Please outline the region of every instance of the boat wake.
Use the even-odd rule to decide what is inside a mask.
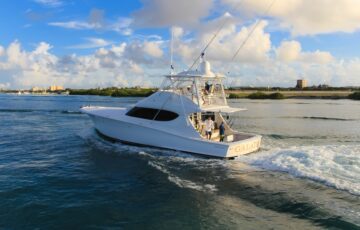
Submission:
[[[355,195],[360,195],[360,184],[358,183],[360,180],[360,145],[340,145],[334,146],[331,145],[327,146],[314,146],[292,147],[285,149],[276,149],[238,157],[237,160],[247,164],[269,170],[286,172],[296,177],[300,177],[305,178],[322,183],[340,190],[344,190]]]
[[[355,195],[360,195],[360,185],[358,182],[360,179],[360,145],[327,145],[323,146],[300,146],[266,149],[260,152],[241,156],[234,160],[250,166],[267,170],[285,172],[293,176],[312,180],[340,190],[344,190]],[[116,142],[110,142],[100,137],[92,129],[85,131],[79,135],[88,142],[89,146],[99,149],[104,153],[138,156],[147,161],[149,166],[167,175],[167,179],[179,187],[206,192],[218,192],[216,184],[220,181],[231,177],[232,164],[231,161],[204,158],[194,155],[176,151],[159,149],[147,147],[140,147],[127,145]],[[242,167],[242,170],[250,171],[255,168]]]
[[[196,183],[190,180],[183,179],[177,176],[172,173],[167,169],[166,170],[166,166],[158,162],[154,162],[150,161],[147,163],[151,166],[167,175],[168,180],[176,185],[181,188],[186,188],[199,191],[206,192],[215,192],[218,190],[215,185],[210,184],[206,184]]]
[[[200,174],[201,179],[197,177],[195,182],[193,172],[197,170],[197,174],[205,169],[222,167],[226,162],[221,160],[207,159],[190,154],[177,151],[160,149],[148,147],[141,147],[123,144],[118,142],[111,142],[100,137],[96,133],[93,129],[87,129],[78,134],[78,136],[86,141],[87,145],[98,150],[101,150],[101,154],[114,154],[124,156],[140,157],[141,159],[146,161],[149,166],[159,171],[167,176],[168,181],[181,188],[194,190],[197,191],[211,193],[218,191],[217,187],[209,182],[203,180],[203,178]],[[185,176],[183,168],[186,168],[186,174]]]

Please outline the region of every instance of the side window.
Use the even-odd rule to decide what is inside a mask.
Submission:
[[[139,107],[135,107],[126,113],[126,115],[134,117],[138,117],[139,118],[152,120],[155,116],[158,110],[156,109],[147,108]]]
[[[176,119],[178,116],[179,115],[175,113],[170,111],[165,110],[161,110],[155,119],[155,120],[160,121],[168,121]]]
[[[165,110],[161,110],[159,111],[158,109],[139,107],[134,107],[125,114],[128,116],[135,117],[145,119],[152,120],[155,118],[156,121],[168,121],[176,119],[178,116],[179,115],[175,113],[170,111]]]

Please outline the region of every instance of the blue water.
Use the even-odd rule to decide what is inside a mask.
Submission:
[[[129,146],[104,140],[94,131],[92,121],[78,110],[81,105],[126,106],[136,103],[139,98],[115,98],[92,96],[32,96],[0,95],[0,229],[96,229],[100,228],[131,229],[327,229],[360,229],[360,102],[346,100],[294,100],[272,101],[233,100],[229,102],[234,106],[247,107],[250,111],[235,114],[234,129],[263,134],[262,151],[230,161],[203,158],[179,152]]]

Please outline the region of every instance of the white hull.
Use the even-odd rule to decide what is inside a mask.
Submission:
[[[87,107],[81,109],[85,113],[89,114],[95,125],[95,128],[102,134],[108,137],[124,142],[143,145],[175,150],[199,154],[208,156],[224,158],[230,158],[256,151],[260,148],[261,136],[257,135],[242,134],[238,133],[234,135],[236,140],[236,136],[242,136],[243,140],[228,142],[220,142],[207,140],[203,138],[194,131],[194,133],[189,132],[189,135],[180,135],[170,128],[158,127],[155,121],[144,121],[141,119],[137,119],[137,121],[133,121],[124,115],[125,110],[117,109],[117,116],[113,117],[109,117],[103,112],[110,109],[103,108]],[[194,127],[188,126],[189,129]]]

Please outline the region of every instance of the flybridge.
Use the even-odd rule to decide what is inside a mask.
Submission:
[[[189,99],[197,105],[202,111],[221,112],[234,112],[243,110],[245,109],[234,108],[230,108],[227,102],[223,84],[223,79],[225,79],[225,76],[220,74],[216,74],[211,71],[211,67],[209,62],[202,59],[199,70],[185,71],[175,74],[166,75],[160,91],[170,91],[180,96],[183,96]]]

